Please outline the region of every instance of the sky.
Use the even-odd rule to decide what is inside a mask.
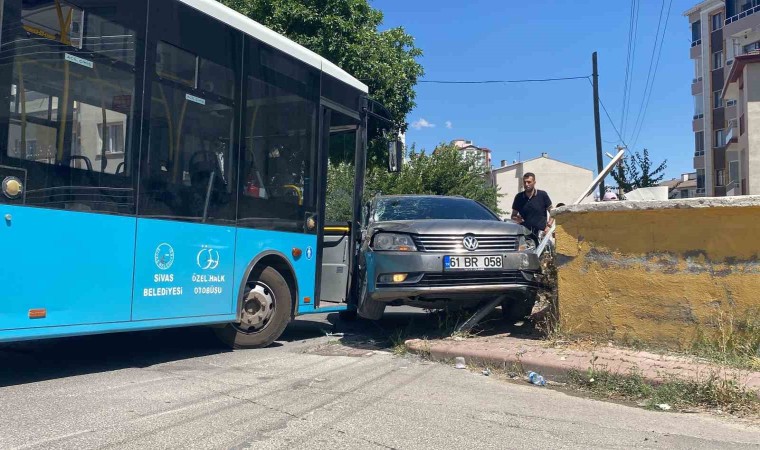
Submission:
[[[640,0],[632,65],[627,65],[631,10],[631,0],[587,0],[582,8],[577,0],[536,0],[529,2],[510,0],[415,0],[371,0],[372,6],[384,13],[383,29],[401,26],[415,38],[416,44],[424,53],[419,60],[425,71],[423,80],[506,80],[590,76],[592,72],[592,52],[598,52],[600,96],[624,142],[634,150],[648,149],[655,163],[667,159],[666,180],[693,170],[694,139],[691,127],[694,105],[691,89],[694,67],[689,57],[691,38],[688,19],[682,14],[698,2],[691,0],[653,0]],[[546,83],[453,85],[420,83],[417,87],[416,107],[408,117],[407,144],[430,151],[439,143],[461,138],[472,140],[476,145],[492,149],[493,164],[535,158],[546,152],[553,158],[597,171],[592,86],[586,79]],[[602,109],[603,150],[614,154],[620,138]],[[623,125],[622,116],[627,66],[631,67],[628,119]],[[654,74],[648,107],[642,107],[648,74]],[[661,55],[657,66],[657,52],[652,51],[660,22]],[[638,141],[633,132],[637,117],[642,117]]]

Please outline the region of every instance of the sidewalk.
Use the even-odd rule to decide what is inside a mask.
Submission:
[[[443,360],[452,360],[457,357],[464,357],[469,366],[495,366],[509,369],[515,365],[526,371],[540,372],[547,380],[562,381],[571,370],[586,371],[593,366],[598,370],[604,370],[614,373],[629,374],[632,369],[636,370],[649,382],[658,383],[674,377],[679,379],[701,381],[713,375],[724,376],[735,379],[740,386],[760,392],[760,372],[728,368],[687,357],[665,355],[610,346],[596,346],[588,350],[571,346],[559,347],[551,347],[544,341],[512,337],[508,335],[470,338],[462,340],[447,339],[441,340],[426,340],[414,339],[404,342],[410,352],[429,356],[434,359]]]

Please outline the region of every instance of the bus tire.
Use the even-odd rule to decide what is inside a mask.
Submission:
[[[235,349],[246,349],[267,347],[280,337],[290,320],[292,308],[292,297],[287,282],[279,272],[273,268],[268,266],[262,269],[260,274],[248,283],[245,289],[241,315],[241,322],[231,323],[222,328],[215,328],[217,336],[228,346]]]

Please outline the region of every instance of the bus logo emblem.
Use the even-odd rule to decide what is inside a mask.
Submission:
[[[154,255],[154,260],[157,267],[161,270],[168,270],[173,265],[174,259],[174,249],[170,244],[166,243],[161,243],[157,248]]]
[[[196,261],[199,268],[203,270],[211,270],[216,269],[219,265],[220,260],[220,256],[217,250],[209,248],[202,248],[197,255]]]

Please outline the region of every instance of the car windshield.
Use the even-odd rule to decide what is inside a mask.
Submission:
[[[462,219],[469,220],[483,220],[496,221],[500,220],[490,210],[473,200],[462,198],[438,197],[392,197],[381,199],[377,201],[373,217],[375,222],[406,220],[423,220],[427,219],[444,220]]]

